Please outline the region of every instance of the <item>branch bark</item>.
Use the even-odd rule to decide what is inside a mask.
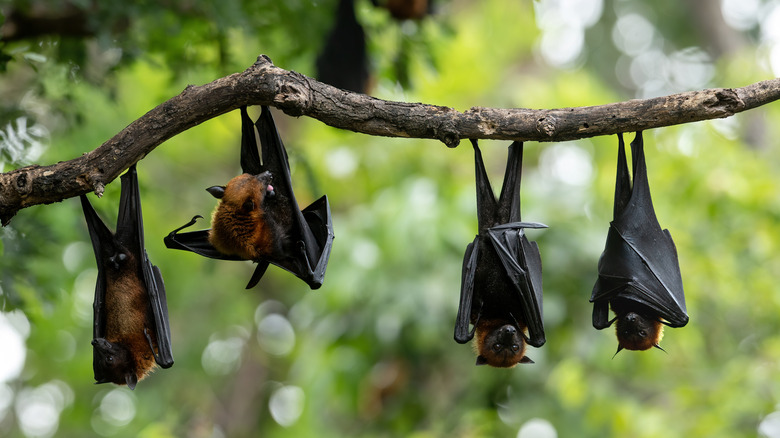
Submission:
[[[564,141],[623,132],[629,132],[730,116],[780,99],[780,78],[760,82],[740,88],[710,89],[642,100],[633,100],[597,106],[555,109],[502,109],[474,107],[462,113],[451,108],[420,103],[392,102],[338,89],[300,74],[274,66],[268,57],[262,55],[246,71],[230,75],[201,86],[188,86],[181,93],[156,107],[129,125],[98,148],[75,159],[46,166],[34,165],[0,174],[0,218],[4,227],[19,210],[30,206],[56,202],[93,191],[100,196],[105,186],[131,165],[137,162],[166,140],[196,125],[245,105],[272,105],[292,116],[308,116],[334,127],[377,136],[437,139],[453,148],[464,138],[530,141]]]

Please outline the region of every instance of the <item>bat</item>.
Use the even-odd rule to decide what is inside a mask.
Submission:
[[[97,214],[85,195],[80,196],[81,202],[98,267],[98,274],[93,305],[94,318],[93,331],[93,369],[96,383],[106,383],[125,384],[131,389],[152,371],[156,364],[163,368],[170,368],[173,362],[166,296],[163,280],[158,267],[151,264],[145,249],[142,216],[136,168],[133,164],[121,178],[121,192],[116,231],[113,235]]]
[[[240,163],[244,173],[234,178],[225,186],[213,186],[206,190],[220,201],[212,216],[212,225],[210,229],[180,233],[182,229],[192,226],[200,216],[195,216],[190,222],[168,234],[163,240],[168,248],[190,251],[205,257],[224,260],[253,260],[257,266],[246,288],[255,287],[271,263],[294,274],[315,290],[322,285],[334,237],[330,207],[325,194],[304,209],[300,210],[293,191],[287,154],[268,107],[263,106],[259,119],[253,124],[245,106],[241,108],[242,133]],[[259,137],[262,150],[262,162],[258,148],[255,129]]]
[[[618,352],[625,348],[629,350],[646,350],[652,347],[661,348],[659,344],[663,333],[663,325],[674,327],[684,327],[688,321],[681,275],[676,248],[669,231],[661,228],[654,211],[648,182],[641,130],[631,144],[633,169],[633,188],[630,181],[622,133],[618,135],[619,145],[613,220],[610,224],[604,250],[598,262],[598,278],[594,286],[590,300],[594,304],[592,317],[594,328],[602,330],[617,320],[616,331],[618,342]],[[610,306],[616,316],[612,320],[608,320]]]
[[[540,348],[545,342],[545,337],[542,318],[542,270],[540,253],[537,244],[528,240],[524,232],[525,228],[547,228],[543,223],[521,222],[520,207],[520,186],[523,150],[523,143],[515,142],[510,145],[504,181],[499,198],[496,199],[487,176],[479,147],[476,140],[471,140],[475,154],[478,225],[479,232],[472,243],[468,244],[464,257],[459,308],[457,316],[454,337],[457,343],[466,343],[476,335],[477,365],[488,364],[495,367],[512,367],[519,363],[534,363],[525,354],[527,344]]]
[[[317,78],[323,82],[339,88],[360,93],[369,93],[369,75],[368,58],[366,50],[365,32],[362,26],[357,20],[355,13],[354,0],[340,0],[337,7],[335,21],[321,52],[318,56],[316,62]]]

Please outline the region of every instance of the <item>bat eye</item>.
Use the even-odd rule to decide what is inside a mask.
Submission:
[[[644,330],[640,330],[639,332],[639,336],[643,338],[647,336],[647,332]]]
[[[254,201],[250,200],[249,200],[244,203],[242,208],[246,211],[249,212],[254,210],[255,209],[255,205]]]
[[[106,361],[109,363],[113,363],[114,359],[114,357],[110,355],[106,357]]]
[[[515,352],[519,351],[520,348],[518,344],[513,344],[512,347],[511,346],[513,352]]]
[[[502,344],[498,343],[495,343],[492,348],[495,352],[499,352],[502,348]]]

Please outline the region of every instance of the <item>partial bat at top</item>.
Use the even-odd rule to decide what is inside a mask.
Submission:
[[[241,166],[244,173],[234,178],[225,186],[214,186],[206,189],[220,201],[212,216],[212,229],[180,233],[182,229],[192,226],[200,216],[196,216],[188,223],[170,233],[164,240],[168,248],[191,251],[206,257],[225,260],[252,260],[258,265],[246,288],[255,287],[270,263],[297,275],[313,289],[319,288],[322,284],[334,236],[329,205],[327,196],[323,196],[304,209],[300,210],[293,191],[287,153],[277,131],[269,109],[263,105],[260,117],[255,124],[249,117],[245,106],[241,108],[242,131],[241,152]],[[258,151],[255,127],[262,147],[262,162]]]
[[[610,224],[605,247],[598,264],[598,279],[595,283],[590,301],[594,303],[593,314],[593,327],[602,329],[617,321],[618,353],[621,349],[644,350],[654,347],[660,348],[659,343],[662,336],[662,323],[671,327],[681,327],[687,325],[688,320],[681,276],[676,248],[668,230],[661,229],[655,214],[650,193],[641,132],[637,132],[635,140],[631,144],[633,168],[633,188],[630,181],[623,139],[620,134],[613,220]],[[610,306],[616,315],[612,320],[608,320]]]
[[[476,140],[471,140],[475,154],[478,223],[479,233],[467,247],[464,259],[460,301],[454,336],[457,342],[465,343],[477,336],[477,365],[488,364],[495,367],[512,367],[519,363],[533,363],[525,354],[526,343],[539,348],[546,342],[542,319],[542,270],[540,254],[536,242],[530,242],[525,235],[524,228],[547,228],[541,223],[521,222],[520,207],[520,188],[523,148],[522,142],[513,142],[510,148],[503,186],[497,201],[490,185]],[[475,326],[470,332],[469,325]]]
[[[125,384],[131,389],[153,369],[155,362],[162,368],[170,368],[173,364],[166,297],[163,281],[159,269],[149,261],[144,244],[143,224],[136,169],[134,164],[121,178],[121,191],[116,233],[112,234],[99,217],[85,196],[80,197],[98,267],[98,275],[93,306],[94,314],[93,339],[93,367],[96,383],[108,383]]]

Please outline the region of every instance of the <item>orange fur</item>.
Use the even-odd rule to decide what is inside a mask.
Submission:
[[[135,373],[139,381],[148,375],[156,365],[154,357],[144,333],[146,331],[152,340],[152,344],[157,351],[156,338],[156,332],[149,313],[149,298],[146,288],[142,282],[137,261],[133,255],[126,254],[129,258],[125,261],[126,265],[123,269],[116,271],[109,270],[107,274],[107,288],[105,297],[106,317],[105,339],[113,344],[118,344],[127,349],[132,357]],[[113,383],[122,384],[126,383],[122,376]]]
[[[619,347],[628,350],[647,350],[655,346],[659,345],[663,335],[663,326],[661,322],[656,320],[649,321],[651,326],[646,336],[642,337],[636,334],[625,334],[620,332],[616,324],[616,333],[618,340]]]
[[[493,351],[493,342],[487,339],[495,332],[508,324],[506,321],[498,320],[480,320],[476,328],[475,339],[475,347],[477,354],[483,358],[487,364],[494,367],[507,368],[514,367],[524,359],[526,348],[526,344],[521,335],[518,339],[519,350],[513,351],[509,348],[503,348],[500,352]],[[525,327],[515,327],[520,334],[524,336]]]
[[[242,174],[232,179],[225,188],[225,192],[212,216],[212,228],[209,234],[209,242],[219,251],[228,255],[236,255],[247,260],[256,260],[273,252],[274,244],[274,237],[264,217],[264,212],[261,207],[267,187],[257,177],[247,174]],[[251,201],[254,208],[247,210],[247,203]]]
[[[385,7],[387,8],[393,17],[399,20],[410,19],[421,19],[427,14],[428,6],[428,0],[387,0]]]

